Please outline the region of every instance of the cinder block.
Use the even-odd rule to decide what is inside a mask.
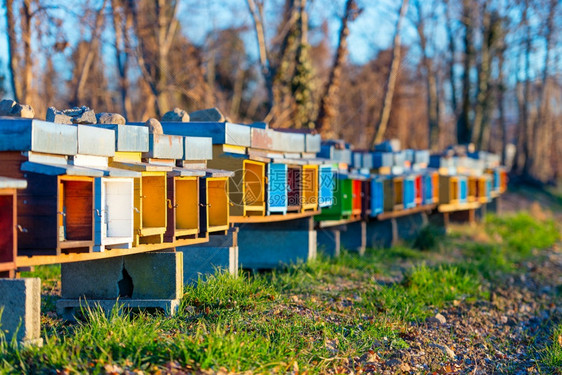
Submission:
[[[90,300],[123,298],[140,299],[178,299],[182,297],[183,283],[183,253],[169,252],[158,252],[132,255],[85,262],[80,262],[63,264],[61,268],[61,293],[63,298],[68,299],[86,298]]]
[[[149,300],[137,299],[130,300],[128,299],[96,300],[74,299],[61,299],[57,301],[56,309],[59,316],[65,320],[74,321],[76,316],[86,308],[96,309],[99,308],[108,316],[117,304],[122,308],[129,311],[148,310],[156,310],[161,311],[167,315],[175,315],[179,309],[180,299],[147,299]]]
[[[21,279],[0,279],[0,310],[2,310],[0,321],[0,328],[6,335],[6,340],[11,341],[15,335],[18,342],[27,343],[35,343],[40,342],[40,322],[41,280],[38,278],[23,278]]]
[[[224,270],[236,277],[238,273],[238,246],[226,247],[194,246],[176,247],[176,251],[183,253],[184,265],[184,284],[193,284],[197,282],[200,276],[205,280],[205,277],[213,274],[218,270]]]
[[[385,220],[375,220],[367,222],[366,231],[367,231],[366,238],[366,246],[370,248],[390,248],[394,244],[396,240],[395,235],[395,231],[396,223],[394,219],[387,219]]]
[[[364,255],[366,248],[366,222],[362,221],[359,221],[342,226],[342,230],[340,234],[340,239],[341,247],[346,250],[356,252],[360,255]]]
[[[340,255],[341,248],[340,245],[340,230],[331,228],[326,228],[322,229],[317,229],[317,236],[318,250],[327,256],[332,257],[336,257]]]
[[[238,237],[239,253],[239,258],[241,267],[249,269],[272,269],[281,267],[301,261],[305,262],[316,258],[317,250],[317,233],[313,228],[312,218],[306,218],[282,222],[258,224],[248,224],[240,225]]]
[[[426,212],[417,213],[396,218],[398,238],[406,241],[415,239],[418,234],[422,228],[428,224],[428,218]]]

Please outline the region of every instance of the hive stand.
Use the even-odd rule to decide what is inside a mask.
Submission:
[[[38,278],[23,278],[21,279],[0,279],[0,309],[3,311],[0,317],[0,325],[6,335],[6,339],[8,343],[15,339],[18,343],[42,345],[42,339],[40,338],[41,304],[41,280]]]
[[[75,315],[81,312],[81,308],[98,306],[108,314],[116,304],[122,305],[127,309],[150,309],[159,310],[169,315],[176,314],[183,292],[183,253],[172,251],[138,254],[84,262],[64,263],[61,267],[61,292],[62,298],[56,304],[57,312],[63,319],[74,320]]]
[[[239,265],[238,254],[239,250],[237,241],[238,237],[238,228],[232,228],[224,234],[213,234],[209,236],[209,242],[197,245],[178,247],[175,250],[183,253],[184,285],[197,283],[200,279],[204,279],[218,271],[228,273],[237,278]]]
[[[314,229],[312,216],[298,219],[264,223],[247,223],[235,224],[239,229],[238,239],[239,253],[239,261],[242,268],[255,270],[266,269],[272,269],[299,262],[305,262],[315,258],[317,250],[316,232]]]
[[[22,180],[0,177],[0,278],[4,277],[11,278],[15,277],[17,250],[17,189],[26,189],[27,182]]]

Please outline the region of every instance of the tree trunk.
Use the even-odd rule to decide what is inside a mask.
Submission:
[[[468,144],[471,140],[470,112],[471,108],[470,87],[470,72],[472,68],[475,53],[474,48],[474,31],[473,4],[471,0],[463,0],[463,12],[462,16],[465,29],[464,40],[465,55],[464,56],[464,68],[462,80],[462,97],[461,112],[458,119],[457,126],[457,142],[460,144]]]
[[[32,98],[31,92],[32,80],[32,69],[31,46],[31,21],[32,15],[30,7],[30,0],[24,0],[22,5],[21,18],[21,27],[23,46],[24,49],[23,54],[23,61],[24,61],[22,74],[23,78],[23,84],[21,88],[21,101],[27,104],[31,104]]]
[[[76,85],[72,103],[73,106],[80,106],[84,97],[83,94],[84,87],[88,79],[93,60],[96,52],[99,52],[99,41],[104,19],[104,9],[105,9],[107,0],[104,0],[101,7],[98,11],[96,15],[94,27],[86,56],[82,64],[82,68]]]
[[[426,73],[427,108],[429,137],[428,142],[428,148],[436,152],[439,146],[440,120],[440,114],[439,101],[437,89],[437,80],[432,61],[428,55],[427,48],[427,40],[425,34],[425,19],[422,10],[421,2],[418,0],[414,3],[417,10],[416,28],[420,42],[420,48],[422,52],[422,63]]]
[[[401,43],[400,36],[401,24],[408,7],[408,0],[402,0],[394,37],[391,65],[385,90],[385,94],[383,106],[381,110],[379,122],[375,135],[371,143],[372,147],[383,140],[386,131],[390,116],[395,86],[397,80],[398,72],[401,60]]]
[[[15,27],[15,21],[13,11],[13,0],[5,0],[6,14],[6,18],[8,37],[8,64],[10,72],[10,80],[15,101],[20,101],[21,97],[21,90],[19,86],[16,78],[19,72],[19,59],[18,54],[16,49],[17,41]]]
[[[448,64],[449,72],[448,70],[450,84],[451,94],[451,104],[453,113],[456,117],[458,114],[458,104],[456,82],[454,69],[455,63],[456,50],[455,35],[452,28],[452,24],[450,12],[450,8],[448,0],[445,0],[446,9],[445,12],[445,24],[447,32],[448,45],[449,51],[448,56],[449,54]]]
[[[337,99],[341,77],[341,72],[347,56],[347,38],[349,34],[349,30],[348,23],[351,17],[351,13],[355,6],[355,0],[347,0],[344,14],[341,20],[341,27],[338,40],[338,45],[336,53],[329,77],[324,90],[319,107],[319,111],[315,122],[316,130],[326,138],[334,138],[335,134],[332,125],[332,120],[336,117],[338,104]]]
[[[119,78],[119,88],[122,114],[127,119],[132,110],[130,100],[128,95],[129,83],[127,74],[128,72],[128,60],[129,56],[127,38],[126,36],[128,20],[128,13],[123,9],[124,5],[118,0],[111,0],[112,14],[112,18],[115,35],[115,53]],[[122,12],[118,12],[120,8]]]

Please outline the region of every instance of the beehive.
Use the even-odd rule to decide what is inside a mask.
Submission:
[[[467,195],[467,202],[476,202],[478,197],[478,177],[476,176],[468,176],[467,179],[468,190]]]
[[[16,269],[17,243],[17,234],[16,230],[17,224],[17,189],[24,189],[27,185],[26,181],[2,177],[0,177],[0,277],[14,277],[14,272]]]
[[[404,208],[404,181],[403,177],[397,176],[392,177],[384,180],[383,190],[384,194],[384,212],[400,210]]]
[[[372,195],[372,185],[370,179],[366,179],[361,181],[361,193],[362,203],[361,201],[362,209],[362,213],[361,213],[363,217],[367,217],[371,216],[372,204],[371,205]]]
[[[435,178],[433,173],[427,173],[422,175],[422,183],[423,195],[422,204],[426,205],[436,203],[438,196],[435,191],[434,186],[434,182]],[[437,177],[438,181],[438,175],[434,175]]]
[[[302,180],[303,176],[302,171],[302,166],[298,165],[289,165],[287,171],[288,200],[287,207],[287,211],[290,212],[301,211],[302,207],[303,199]]]
[[[213,145],[213,159],[207,163],[212,168],[218,168],[234,172],[234,176],[229,179],[229,197],[231,204],[229,213],[233,216],[264,216],[266,212],[265,207],[265,195],[266,191],[265,176],[266,163],[260,161],[250,160],[244,155],[233,154],[225,151],[223,145]]]
[[[491,197],[492,189],[492,179],[489,175],[485,174],[478,177],[477,180],[476,201],[482,203],[486,203],[491,201],[492,195]]]
[[[415,176],[405,176],[403,180],[403,192],[404,196],[403,199],[403,203],[404,209],[408,209],[416,207],[415,186],[415,180],[416,180]]]
[[[371,189],[371,197],[370,201],[371,205],[371,211],[370,215],[375,216],[384,212],[384,194],[383,179],[378,177],[374,177],[370,179]]]
[[[319,207],[322,208],[331,206],[333,204],[335,184],[333,168],[329,165],[321,165],[319,168]]]
[[[134,208],[133,204],[134,198],[134,182],[132,178],[115,178],[99,177],[95,179],[95,244],[94,251],[103,251],[110,248],[128,248],[132,246],[133,239],[134,217]]]
[[[199,215],[200,205],[199,182],[199,177],[194,177],[176,176],[169,174],[167,178],[167,228],[164,236],[165,242],[174,242],[179,239],[196,237],[200,230]]]
[[[358,179],[352,179],[352,215],[356,216],[357,215],[361,215],[362,211],[362,180]]]
[[[341,174],[337,174],[335,180],[335,188],[333,192],[333,204],[328,207],[322,208],[321,213],[314,218],[318,221],[327,220],[340,220],[349,218],[352,214],[353,204],[353,185],[352,180]]]
[[[415,205],[418,206],[423,204],[424,198],[424,175],[418,174],[420,175],[415,175],[414,185],[415,191]]]
[[[200,211],[201,232],[211,233],[224,231],[228,230],[230,223],[230,215],[229,184],[228,177],[207,177],[200,180],[200,185],[201,207],[207,208]]]
[[[458,197],[459,203],[467,203],[468,201],[468,180],[466,176],[457,176],[458,182]]]
[[[302,168],[301,189],[302,209],[304,211],[316,211],[318,208],[319,193],[318,182],[319,172],[318,165],[304,165]]]
[[[289,189],[288,180],[288,165],[281,163],[268,163],[267,204],[267,214],[278,213],[287,214]]]

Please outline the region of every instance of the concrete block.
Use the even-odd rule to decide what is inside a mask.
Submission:
[[[27,343],[36,343],[41,341],[40,336],[40,317],[41,295],[41,280],[38,278],[23,278],[21,279],[0,279],[0,310],[2,310],[0,321],[0,328],[6,335],[6,340],[11,341],[15,336],[18,342]]]
[[[318,251],[329,257],[335,257],[339,256],[341,251],[340,242],[340,230],[331,228],[325,228],[323,229],[317,229],[317,237]]]
[[[272,269],[281,267],[301,261],[305,262],[316,258],[317,250],[317,234],[313,227],[313,218],[306,218],[279,222],[256,224],[243,224],[239,226],[238,242],[239,250],[239,259],[241,267],[248,269]]]
[[[79,262],[63,264],[61,268],[61,294],[64,299],[77,299],[82,297],[89,300],[122,298],[141,299],[181,299],[183,288],[183,252],[159,252],[157,253],[148,253],[84,262]]]
[[[415,239],[418,234],[422,228],[428,224],[428,218],[426,212],[421,212],[409,215],[403,216],[396,218],[397,230],[398,238],[407,241]]]
[[[184,265],[184,284],[193,284],[197,282],[200,276],[205,280],[205,277],[213,274],[218,270],[222,270],[227,272],[236,277],[238,274],[238,246],[226,247],[194,246],[176,247],[176,251],[183,253]]]
[[[359,255],[364,255],[366,248],[366,222],[362,221],[359,221],[342,226],[342,230],[340,234],[341,247],[346,250],[359,253]]]
[[[88,308],[95,309],[100,308],[104,311],[106,315],[110,314],[115,305],[120,305],[125,311],[153,310],[160,311],[169,316],[177,313],[180,303],[180,299],[128,299],[96,300],[74,299],[59,299],[56,305],[57,314],[62,318],[69,321],[75,321],[77,316],[83,311]]]
[[[366,225],[366,246],[369,248],[390,248],[396,241],[395,233],[396,225],[396,221],[393,219],[388,219],[384,220],[377,220],[369,221]]]

